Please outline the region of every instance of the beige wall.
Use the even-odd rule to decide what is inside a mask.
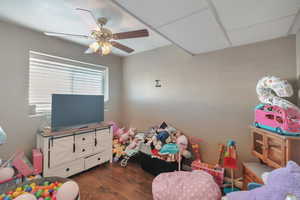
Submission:
[[[296,35],[296,50],[297,66],[297,79],[298,85],[297,83],[298,88],[297,86],[298,90],[298,106],[300,106],[300,29]]]
[[[3,22],[0,22],[0,99],[0,124],[7,133],[8,137],[7,144],[0,146],[0,157],[6,157],[17,149],[23,149],[28,152],[35,144],[35,133],[41,122],[41,118],[37,117],[32,118],[28,116],[28,74],[29,50],[33,50],[72,59],[91,63],[104,65],[109,67],[110,83],[110,100],[107,106],[108,110],[105,114],[106,119],[112,119],[120,122],[120,111],[122,72],[122,59],[116,56],[106,56],[104,57],[92,55],[83,55],[85,47],[51,37],[45,36],[41,33]]]
[[[165,47],[131,56],[124,59],[124,89],[123,116],[125,124],[143,129],[165,120],[188,134],[200,137],[204,140],[202,151],[205,161],[215,163],[217,159],[218,143],[224,143],[229,139],[237,140],[239,155],[242,160],[251,160],[255,159],[250,155],[250,141],[249,126],[253,121],[253,114],[254,108],[258,101],[255,90],[257,81],[264,75],[275,75],[288,80],[296,85],[296,60],[295,37],[289,37],[219,51],[195,56],[189,56],[173,46]],[[162,88],[154,88],[154,82],[157,78],[162,80]]]

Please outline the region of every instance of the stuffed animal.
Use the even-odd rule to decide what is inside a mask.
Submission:
[[[116,132],[114,134],[114,138],[119,138],[123,135],[125,131],[125,127],[121,127],[123,128],[118,128]]]
[[[118,139],[114,139],[113,142],[113,149],[112,153],[114,154],[114,161],[116,162],[124,155],[125,155],[124,149],[125,151],[125,146],[118,142],[120,141]]]
[[[269,173],[268,177],[266,181],[266,184],[258,188],[248,191],[242,191],[229,193],[226,197],[230,200],[241,200],[239,199],[248,200],[264,200],[268,199],[277,200],[283,200],[289,198],[300,199],[300,168],[294,161],[289,161],[286,167],[282,168],[276,169]]]
[[[178,146],[180,150],[180,154],[184,157],[187,158],[187,159],[192,157],[192,156],[191,152],[187,150],[188,146],[188,141],[187,137],[180,132],[177,132],[176,136],[176,138],[177,136],[176,143]]]
[[[120,136],[119,141],[124,144],[129,142],[130,139],[131,141],[134,137],[136,128],[135,130],[135,128],[130,128],[128,131]]]
[[[126,150],[132,150],[136,148],[139,144],[139,143],[144,141],[145,134],[143,133],[138,133],[130,143],[127,147]]]

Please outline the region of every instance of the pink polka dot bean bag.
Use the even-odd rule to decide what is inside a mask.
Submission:
[[[203,171],[197,170],[198,171],[189,172],[179,171],[168,173],[163,173],[159,175],[153,180],[152,187],[153,199],[156,200],[221,200],[221,193],[220,189],[216,183],[211,175]]]

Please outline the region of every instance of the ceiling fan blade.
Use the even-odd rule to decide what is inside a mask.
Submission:
[[[115,41],[113,41],[111,42],[112,46],[115,46],[113,47],[117,48],[128,53],[132,53],[134,50],[134,49],[128,47],[122,44]]]
[[[141,37],[148,37],[149,35],[149,33],[147,29],[141,29],[143,30],[139,30],[126,32],[117,33],[113,34],[113,39],[119,40],[122,39],[136,38]]]
[[[51,32],[44,32],[45,35],[50,36],[55,36],[62,37],[66,36],[71,37],[79,37],[87,39],[90,37],[88,35],[84,35],[72,34],[63,33]]]
[[[100,24],[99,24],[97,19],[91,10],[79,8],[76,8],[76,10],[81,11],[88,13],[89,13],[89,14],[93,19],[93,20],[99,29],[101,28]]]

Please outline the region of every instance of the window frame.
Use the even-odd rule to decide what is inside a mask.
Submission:
[[[60,60],[72,63],[74,63],[79,64],[75,66],[86,68],[94,69],[101,68],[104,73],[104,77],[103,75],[104,81],[104,93],[103,91],[104,99],[104,104],[106,104],[109,102],[110,98],[110,94],[109,75],[109,68],[106,66],[81,61],[62,57],[48,54],[32,50],[29,50],[28,61],[28,65],[27,92],[27,103],[29,107],[34,106],[30,104],[30,95],[29,97],[30,89],[30,84],[29,86],[30,80],[30,64],[31,54],[34,54],[38,56],[43,56],[55,59],[57,60],[56,62]],[[43,112],[32,114],[29,111],[29,115],[31,116],[48,115],[50,114],[51,116],[51,113]],[[59,64],[65,65],[67,66],[68,64],[62,62],[62,63]],[[85,66],[80,66],[83,65]]]

